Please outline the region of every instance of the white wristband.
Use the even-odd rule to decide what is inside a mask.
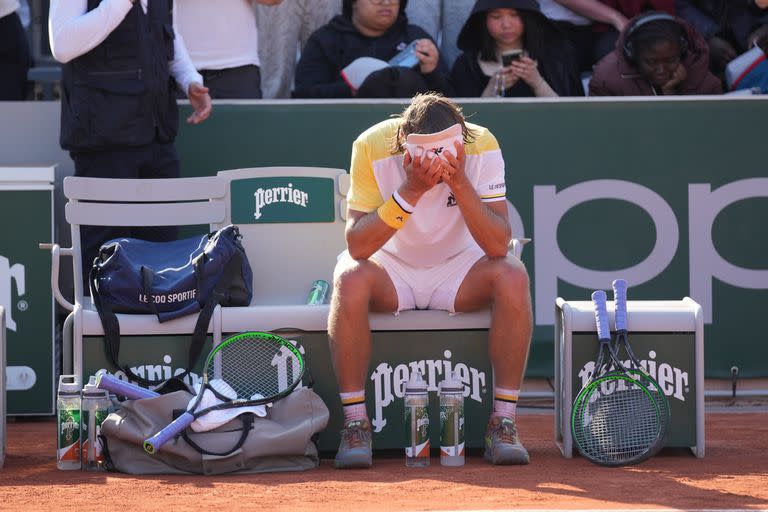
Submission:
[[[392,195],[395,200],[407,213],[411,214],[415,211],[415,207],[402,198],[396,189]]]

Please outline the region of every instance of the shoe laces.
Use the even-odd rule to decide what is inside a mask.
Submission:
[[[492,423],[490,436],[500,442],[505,443],[516,444],[518,441],[518,436],[515,423],[513,420],[506,418],[502,418],[495,424]]]
[[[359,447],[363,446],[367,447],[369,443],[370,434],[369,430],[359,423],[351,423],[342,430],[342,438],[345,445],[351,448]]]

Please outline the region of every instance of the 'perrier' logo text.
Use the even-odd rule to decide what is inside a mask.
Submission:
[[[397,399],[403,399],[405,384],[409,380],[412,373],[416,371],[420,372],[427,382],[428,391],[437,391],[439,381],[446,375],[455,374],[465,387],[464,396],[479,403],[483,402],[483,396],[486,392],[486,373],[461,362],[455,362],[451,360],[452,354],[450,350],[446,350],[442,353],[445,359],[431,359],[397,364],[394,368],[387,362],[382,362],[377,365],[370,377],[374,387],[375,414],[371,421],[375,432],[381,432],[387,423],[383,410]]]
[[[309,198],[309,194],[297,188],[293,188],[292,183],[288,183],[288,187],[257,188],[254,194],[255,206],[254,215],[255,219],[259,219],[262,215],[262,208],[275,203],[292,203],[305,208],[308,206]]]

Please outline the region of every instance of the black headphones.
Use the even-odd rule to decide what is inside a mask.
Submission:
[[[630,26],[627,30],[625,36],[625,41],[623,47],[623,53],[627,60],[634,63],[636,55],[636,51],[632,39],[633,34],[642,26],[655,21],[670,21],[677,24],[678,20],[674,16],[661,12],[649,12],[637,18]],[[681,60],[685,58],[689,45],[688,40],[683,31],[683,27],[678,24],[680,28],[680,38],[679,42],[681,53]]]

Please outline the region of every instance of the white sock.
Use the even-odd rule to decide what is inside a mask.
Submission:
[[[340,393],[341,400],[343,408],[344,418],[345,423],[351,420],[366,420],[368,419],[365,401],[364,389],[354,392],[344,393]]]
[[[518,389],[510,389],[495,387],[494,390],[493,415],[514,419],[516,412],[516,408],[520,390]]]

